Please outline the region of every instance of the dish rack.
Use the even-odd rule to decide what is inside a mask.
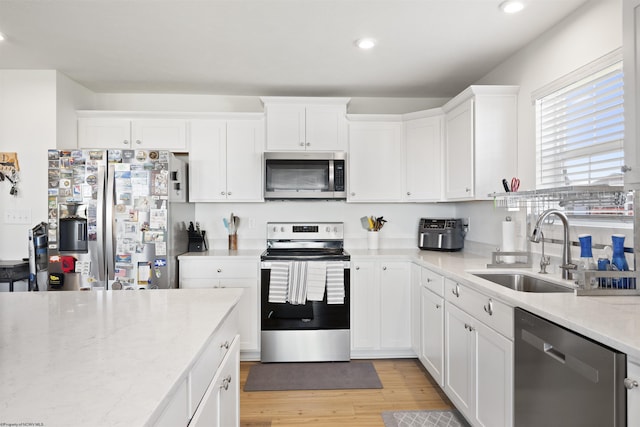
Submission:
[[[640,289],[638,289],[639,277],[638,272],[634,271],[606,271],[590,270],[584,272],[585,278],[585,283],[590,285],[576,289],[576,296],[619,296],[640,295]]]

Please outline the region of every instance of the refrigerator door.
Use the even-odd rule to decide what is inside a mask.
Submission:
[[[108,150],[109,166],[106,197],[106,219],[108,285],[110,289],[141,289],[166,288],[170,286],[168,270],[168,258],[169,222],[168,213],[170,178],[170,162],[171,152],[158,150]]]
[[[104,259],[104,216],[103,203],[106,171],[107,153],[103,150],[61,150],[53,149],[48,151],[48,272],[56,280],[49,280],[48,290],[75,290],[104,289],[106,285],[106,273]]]

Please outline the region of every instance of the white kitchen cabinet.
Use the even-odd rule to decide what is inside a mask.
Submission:
[[[258,259],[236,260],[231,260],[227,257],[206,257],[202,256],[192,257],[184,255],[179,257],[179,287],[184,289],[205,288],[242,288],[244,292],[238,304],[238,309],[240,317],[239,329],[240,333],[240,348],[247,358],[251,359],[259,357],[260,346],[259,341],[259,314],[260,308],[259,301],[258,268],[259,263]]]
[[[503,192],[502,179],[508,180],[517,175],[517,86],[471,86],[442,107],[445,113],[444,164],[444,199],[449,200],[487,200],[490,193]]]
[[[512,308],[446,278],[445,303],[445,391],[454,404],[474,426],[499,427],[513,425],[513,350],[512,331],[513,319]],[[480,313],[485,313],[488,325],[496,325],[496,330],[479,320]],[[508,338],[497,330],[509,331],[512,335]]]
[[[258,202],[263,200],[262,175],[262,155],[264,144],[264,120],[260,118],[237,120],[191,120],[191,141],[189,153],[189,200],[193,202]]]
[[[183,119],[171,118],[143,118],[109,117],[107,112],[101,117],[78,117],[78,148],[98,148],[145,149],[159,149],[177,152],[187,152],[187,121]]]
[[[265,106],[266,120],[266,147],[268,151],[344,151],[346,147],[346,106],[349,100],[348,98],[300,98],[278,97],[261,97]]]
[[[631,359],[627,359],[627,373],[625,383],[627,390],[627,426],[639,426],[640,424],[640,361]]]
[[[239,375],[239,338],[237,335],[230,345],[226,355],[219,367],[214,377],[206,391],[189,425],[189,426],[200,427],[204,426],[211,427],[228,427],[239,426],[239,384],[240,380]]]
[[[410,267],[411,281],[411,293],[410,297],[411,303],[411,347],[413,352],[420,357],[421,351],[421,268],[419,265],[412,263]]]
[[[422,268],[420,286],[420,310],[421,344],[419,354],[419,358],[425,367],[440,386],[444,387],[444,302],[443,294],[444,290],[444,278],[440,275],[433,272],[425,268]]]
[[[442,199],[442,153],[443,137],[442,132],[443,114],[439,109],[435,109],[435,116],[406,120],[404,124],[404,165],[403,200],[410,202],[438,201]]]
[[[402,200],[402,173],[403,169],[402,144],[402,121],[388,121],[388,117],[383,117],[378,121],[370,120],[349,122],[348,191],[347,201],[352,202],[398,202]]]
[[[357,358],[380,357],[405,357],[416,356],[411,347],[411,290],[410,267],[409,262],[384,261],[352,260],[351,291],[351,321],[352,357]]]
[[[623,56],[624,78],[624,132],[625,174],[624,178],[625,186],[636,189],[640,183],[640,158],[639,139],[640,135],[638,126],[640,122],[640,53],[637,47],[640,43],[640,0],[624,0],[623,5]]]

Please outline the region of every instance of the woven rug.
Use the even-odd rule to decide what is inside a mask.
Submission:
[[[382,413],[382,417],[386,427],[469,427],[469,425],[457,411],[443,410],[421,410],[419,411],[391,411]]]
[[[344,389],[378,389],[383,387],[372,363],[363,361],[353,361],[349,362],[274,363],[251,365],[247,380],[244,387],[244,391],[270,391],[293,390],[321,390]]]

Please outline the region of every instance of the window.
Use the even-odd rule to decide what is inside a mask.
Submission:
[[[616,54],[605,58],[566,77],[535,94],[536,119],[537,158],[536,176],[538,189],[585,185],[623,185],[623,175],[620,169],[624,161],[623,143],[624,131],[623,104],[623,80],[622,63]]]

